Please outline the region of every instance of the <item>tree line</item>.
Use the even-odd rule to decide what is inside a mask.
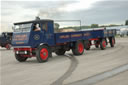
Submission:
[[[100,28],[109,27],[122,26],[123,26],[123,24],[119,25],[115,24],[105,25],[100,25],[99,27],[99,24],[92,24],[87,26],[83,26],[79,27],[81,26],[75,26],[65,27],[62,29],[74,29],[78,30],[83,29],[96,28]],[[126,20],[125,23],[125,25],[128,25],[128,20]]]

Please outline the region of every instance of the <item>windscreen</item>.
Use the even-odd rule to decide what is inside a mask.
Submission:
[[[33,23],[29,23],[27,24],[19,24],[14,26],[14,32],[30,32],[32,24]]]

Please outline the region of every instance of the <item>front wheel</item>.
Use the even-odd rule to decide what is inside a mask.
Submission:
[[[21,62],[25,62],[26,61],[28,57],[24,57],[19,54],[15,54],[15,57],[17,61]]]
[[[40,63],[48,61],[48,59],[51,55],[51,53],[49,47],[45,45],[43,45],[39,47],[36,52],[36,57],[38,62]]]
[[[72,51],[74,55],[82,55],[84,51],[84,45],[82,41],[78,41],[74,44],[74,48],[72,48]]]

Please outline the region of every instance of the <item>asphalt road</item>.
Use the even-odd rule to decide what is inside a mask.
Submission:
[[[94,85],[128,85],[128,71],[126,71],[117,75],[107,79],[103,81],[99,82],[96,84]]]
[[[116,44],[114,48],[111,48],[109,44],[106,50],[100,50],[98,47],[98,49],[92,46],[91,50],[87,51],[85,51],[83,55],[79,56],[76,56],[72,55],[71,51],[66,53],[64,56],[58,56],[54,54],[53,53],[53,58],[50,58],[48,62],[44,63],[38,63],[36,59],[37,58],[31,58],[29,59],[25,62],[21,63],[15,60],[13,50],[7,50],[3,48],[0,48],[0,53],[1,53],[0,57],[1,61],[1,69],[0,67],[1,75],[1,85],[84,85],[127,85],[128,83],[128,38],[117,38],[116,40]]]

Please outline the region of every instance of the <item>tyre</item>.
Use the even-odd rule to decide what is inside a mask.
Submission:
[[[28,57],[24,57],[18,54],[15,54],[15,57],[17,61],[21,62],[25,62],[26,61]]]
[[[96,40],[94,42],[96,48],[99,48],[99,42],[100,41]]]
[[[99,45],[95,45],[96,48],[99,48]]]
[[[87,40],[85,40],[84,43],[84,47],[86,50],[90,50],[90,42]]]
[[[112,47],[114,47],[115,43],[115,38],[113,37],[112,36],[109,40],[111,48]]]
[[[57,49],[55,53],[57,54],[55,55],[64,55],[66,51],[63,49],[59,49],[58,50]]]
[[[104,50],[106,47],[106,40],[104,39],[103,38],[100,42],[100,46],[101,50]]]
[[[36,57],[38,62],[40,63],[48,61],[48,59],[51,55],[51,52],[48,46],[44,45],[43,45],[39,47],[38,48],[36,51]]]
[[[72,48],[72,51],[74,55],[82,55],[84,51],[84,45],[82,41],[76,41],[78,42],[74,43],[74,48]]]
[[[11,46],[11,44],[6,44],[6,46],[5,46],[7,50],[10,50]]]

